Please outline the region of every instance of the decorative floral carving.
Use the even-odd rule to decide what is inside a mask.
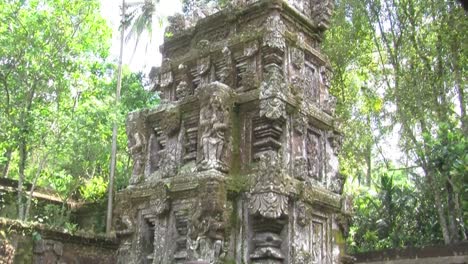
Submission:
[[[269,67],[266,76],[266,80],[261,84],[260,91],[260,116],[264,116],[269,119],[274,120],[286,117],[286,105],[284,101],[284,93],[288,89],[280,69],[275,66],[271,66],[273,67]]]
[[[272,219],[276,219],[282,216],[288,214],[287,207],[288,209],[288,198],[285,194],[285,185],[280,178],[284,175],[279,162],[278,154],[272,150],[261,155],[257,170],[257,179],[256,184],[251,192],[250,205],[250,210],[252,214],[259,214],[264,217]]]
[[[286,32],[286,27],[280,17],[280,16],[277,15],[268,17],[265,23],[266,33],[263,40],[263,45],[266,46],[283,50],[285,48],[286,44],[284,36],[285,30]]]
[[[253,194],[250,201],[250,208],[252,213],[258,213],[264,217],[273,219],[278,218],[282,215],[287,213],[288,197],[283,195],[272,192]]]

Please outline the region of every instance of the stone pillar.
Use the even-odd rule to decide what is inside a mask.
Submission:
[[[223,11],[213,6],[204,11],[196,7],[187,21],[181,14],[170,18],[169,32],[161,49],[164,56],[162,66],[151,71],[154,86],[153,91],[159,93],[163,103],[157,107],[130,114],[127,123],[129,146],[134,158],[134,169],[130,186],[117,194],[116,225],[117,233],[122,234],[121,253],[128,263],[241,263],[301,264],[306,263],[329,264],[342,262],[343,246],[338,243],[345,232],[348,214],[342,194],[343,179],[339,176],[337,155],[342,141],[334,119],[335,99],[328,92],[332,72],[326,57],[321,53],[320,46],[329,23],[332,1],[302,0],[239,0],[231,2]]]

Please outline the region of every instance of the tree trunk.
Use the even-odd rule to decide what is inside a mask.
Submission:
[[[448,175],[448,177],[446,183],[447,192],[448,204],[448,224],[450,235],[450,241],[451,243],[455,243],[460,241],[460,236],[458,231],[458,227],[456,219],[457,218],[455,201],[454,196],[454,190],[451,181],[451,175]]]
[[[28,155],[27,150],[26,141],[23,136],[21,137],[19,148],[20,158],[18,172],[19,170],[18,185],[17,191],[18,199],[17,197],[18,207],[18,219],[23,220],[24,220],[24,214],[23,193],[23,188],[25,177],[25,173],[24,175],[26,165],[27,155]]]
[[[465,225],[462,211],[460,205],[460,197],[458,193],[455,193],[455,208],[456,216],[458,220],[458,224],[460,227],[460,232],[462,236],[462,240],[467,240],[466,228]]]
[[[118,124],[115,120],[113,126],[112,142],[111,159],[109,180],[108,191],[108,204],[107,208],[106,229],[106,234],[110,236],[112,221],[113,199],[114,184],[115,170],[116,165],[117,143]],[[123,53],[124,40],[125,28],[125,22],[124,20],[126,16],[126,4],[125,0],[122,0],[122,12],[121,19],[122,17],[121,30],[120,51],[119,58],[118,75],[115,102],[116,100],[116,106],[118,106],[120,101],[120,96],[122,80]]]
[[[42,171],[46,161],[46,157],[44,157],[40,162],[39,166],[36,173],[27,199],[25,211],[24,220],[27,221],[29,217],[32,200],[33,196],[37,183],[37,182]]]
[[[13,152],[11,148],[8,148],[6,152],[4,153],[4,157],[6,160],[6,162],[2,170],[2,178],[7,178],[9,174],[10,169],[10,165],[11,161],[12,153]]]

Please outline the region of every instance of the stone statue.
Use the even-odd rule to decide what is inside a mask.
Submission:
[[[226,165],[223,160],[225,149],[227,143],[226,138],[226,132],[228,128],[229,113],[222,98],[219,95],[215,94],[210,97],[206,105],[203,105],[200,111],[200,125],[201,135],[202,159],[200,163],[201,169],[205,170],[208,169],[214,169],[224,171],[226,170]]]
[[[129,181],[129,186],[134,186],[141,182],[144,178],[147,155],[148,128],[147,128],[144,120],[146,113],[145,111],[141,112],[134,112],[129,115],[127,119],[127,129],[128,143],[128,147],[133,159],[133,171]]]

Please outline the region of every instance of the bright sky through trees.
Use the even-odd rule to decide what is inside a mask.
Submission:
[[[165,18],[163,21],[164,23],[163,27],[160,27],[158,19],[155,19],[155,24],[153,27],[153,35],[151,44],[146,36],[142,36],[140,43],[136,50],[135,54],[133,56],[134,41],[128,41],[124,50],[124,56],[123,63],[129,65],[132,71],[143,71],[143,73],[148,73],[151,67],[159,65],[161,62],[161,55],[159,52],[159,47],[163,42],[164,28],[166,24]],[[108,20],[113,32],[111,55],[117,60],[119,49],[119,32],[120,10],[121,0],[101,0],[101,13]],[[175,0],[161,0],[159,5],[157,8],[157,12],[164,18],[177,12],[181,12],[182,6],[181,1]],[[135,2],[135,0],[128,0],[128,3]]]

